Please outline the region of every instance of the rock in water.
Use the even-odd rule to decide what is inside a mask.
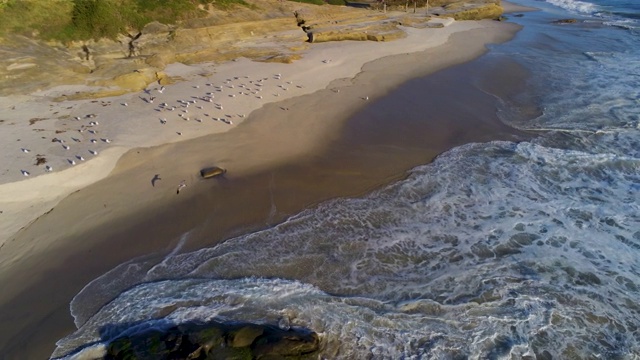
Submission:
[[[288,330],[282,330],[276,326],[245,323],[238,323],[228,324],[216,322],[212,322],[204,324],[185,324],[173,327],[166,330],[151,329],[138,333],[117,338],[109,344],[104,360],[137,359],[141,360],[184,359],[281,359],[285,358],[306,359],[312,359],[317,358],[317,352],[320,347],[320,340],[316,333],[308,329],[292,327]]]

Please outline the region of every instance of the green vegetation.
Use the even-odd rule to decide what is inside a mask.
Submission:
[[[176,24],[183,20],[205,17],[208,13],[206,10],[209,6],[222,9],[228,9],[236,5],[253,7],[244,0],[0,0],[0,36],[9,33],[14,33],[33,36],[37,35],[46,39],[54,39],[66,41],[105,38],[114,38],[123,33],[138,33],[148,22],[157,21],[166,24]]]
[[[73,4],[71,0],[51,0],[47,1],[37,0],[0,0],[0,35],[10,32],[27,35],[37,34],[37,33],[46,35],[58,31],[64,27],[69,19],[73,8]]]

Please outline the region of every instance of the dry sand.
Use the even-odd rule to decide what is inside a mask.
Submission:
[[[255,63],[242,59],[224,64],[174,65],[167,70],[188,80],[169,86],[160,94],[158,86],[149,87],[148,92],[93,101],[50,102],[51,98],[78,90],[65,86],[25,97],[0,99],[3,117],[0,160],[9,169],[0,175],[0,283],[4,284],[0,300],[0,347],[8,359],[41,358],[52,352],[54,341],[74,329],[67,311],[70,300],[86,283],[118,264],[136,256],[168,251],[182,235],[189,231],[188,248],[198,248],[246,231],[273,224],[306,206],[331,197],[363,192],[402,176],[406,169],[433,158],[441,151],[471,139],[509,138],[510,130],[488,120],[476,138],[458,137],[459,129],[435,128],[431,150],[404,154],[402,162],[390,160],[397,153],[376,154],[388,161],[379,169],[375,169],[376,156],[347,160],[342,164],[323,158],[342,149],[328,147],[341,136],[347,118],[409,79],[473,59],[484,52],[484,43],[507,41],[518,28],[513,24],[484,21],[478,22],[454,22],[441,29],[405,29],[408,37],[388,43],[352,42],[313,44],[301,60],[291,64]],[[199,180],[198,170],[214,164],[230,170],[224,180]],[[42,165],[34,166],[35,154],[43,154],[54,170],[46,175]],[[184,179],[187,187],[177,196],[176,187]],[[28,180],[22,180],[21,169],[30,172]],[[45,118],[30,124],[28,119]],[[53,136],[66,142],[52,142]],[[161,179],[151,183],[157,173]],[[213,94],[212,102],[203,100]],[[456,33],[455,41],[446,41]],[[145,101],[154,96],[154,103]],[[96,157],[89,150],[99,151]]]

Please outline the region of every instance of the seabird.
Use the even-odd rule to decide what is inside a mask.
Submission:
[[[102,141],[106,143],[110,143],[111,141],[111,140],[107,138],[103,138]]]
[[[95,143],[98,141],[95,139],[91,139],[90,141],[91,143]]]
[[[167,122],[166,118],[161,118],[160,120],[161,124],[166,124]]]
[[[21,170],[22,175],[27,176],[31,175],[30,174],[29,172],[25,170]]]
[[[84,157],[80,156],[81,155],[76,155],[76,158],[79,160],[84,161],[85,160]]]
[[[128,106],[128,103],[125,102],[121,104],[124,106]]]
[[[158,175],[160,174],[155,174],[151,181],[152,186],[155,187],[155,183],[157,180],[161,180],[160,176]]]
[[[68,164],[74,165],[77,163],[73,160],[71,159],[66,160],[70,163]]]
[[[94,130],[89,130],[88,129],[89,133],[94,134],[96,134],[98,132]]]
[[[71,148],[68,146],[63,144],[62,146],[65,150],[69,150]]]
[[[93,150],[87,150],[93,155],[97,155],[99,153],[97,151]]]
[[[185,180],[181,180],[183,181],[178,185],[177,190],[177,194],[179,194],[182,189],[186,187],[186,182]]]
[[[176,132],[178,133],[176,134],[181,136],[182,134],[182,132]]]
[[[74,119],[79,121],[80,119],[80,117],[76,116]]]
[[[30,150],[25,148],[21,148],[21,151],[25,153],[29,153],[30,151]]]
[[[47,165],[45,167],[45,171],[47,172],[51,172],[53,169],[51,166]]]

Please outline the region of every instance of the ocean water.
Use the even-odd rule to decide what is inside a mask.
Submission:
[[[536,359],[640,359],[640,3],[630,0],[517,0],[521,4],[542,9],[511,20],[525,26],[513,41],[495,46],[479,61],[497,61],[508,56],[532,73],[525,93],[500,95],[498,113],[505,123],[540,134],[531,141],[466,144],[444,153],[432,163],[414,168],[406,179],[358,198],[335,199],[307,210],[274,227],[194,252],[180,251],[189,234],[184,234],[175,250],[160,262],[148,258],[132,259],[92,282],[74,299],[70,306],[78,331],[59,341],[53,357],[86,358],[101,352],[107,339],[148,327],[162,327],[186,321],[209,319],[264,322],[286,326],[307,326],[320,333],[325,344],[322,356],[328,359]],[[534,118],[522,116],[523,104],[533,102],[542,110]],[[577,18],[579,23],[563,25],[551,23],[559,18]]]

